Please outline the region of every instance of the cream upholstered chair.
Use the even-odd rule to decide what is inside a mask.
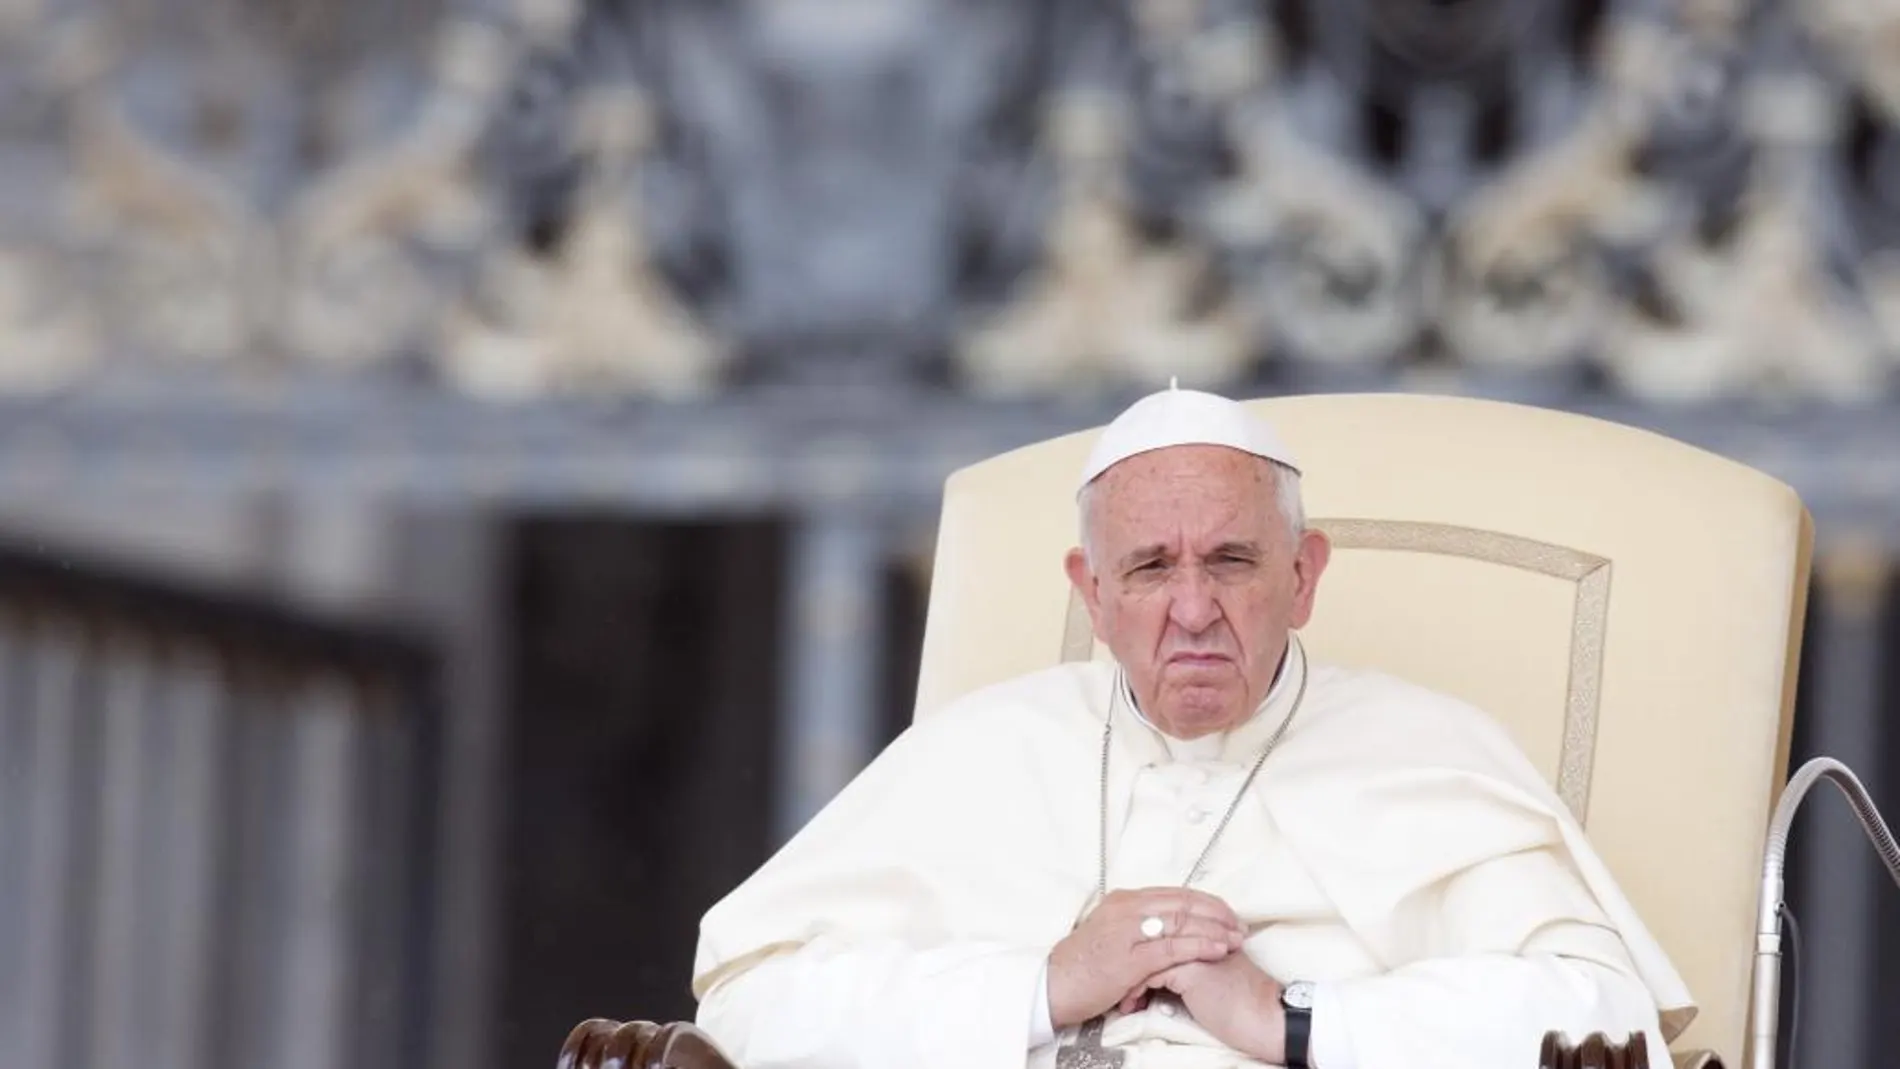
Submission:
[[[1791,489],[1749,468],[1657,435],[1580,416],[1497,402],[1399,395],[1290,397],[1251,403],[1275,423],[1302,463],[1308,519],[1330,533],[1336,548],[1303,639],[1315,660],[1382,669],[1468,700],[1499,718],[1559,790],[1687,982],[1701,1009],[1674,1052],[1679,1064],[1698,1065],[1700,1048],[1737,1067],[1743,1060],[1763,835],[1784,777],[1811,552],[1811,518]],[[958,471],[947,481],[919,681],[918,717],[970,690],[1063,660],[1102,655],[1060,564],[1076,537],[1073,487],[1095,430],[1026,447]]]

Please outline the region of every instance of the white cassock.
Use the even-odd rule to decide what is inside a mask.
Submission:
[[[995,1069],[1050,1066],[1075,1031],[1049,1029],[1044,970],[1049,953],[1091,904],[1097,882],[1102,718],[1115,717],[1109,775],[1109,889],[1177,886],[1184,879],[1262,748],[1307,683],[1296,719],[1236,810],[1195,887],[1227,901],[1251,930],[1244,951],[1276,980],[1317,982],[1309,1058],[1317,1069],[1534,1069],[1543,1033],[1647,1032],[1653,1065],[1668,1066],[1667,1045],[1696,1012],[1685,986],[1556,795],[1494,721],[1461,702],[1383,675],[1311,665],[1293,642],[1278,681],[1256,715],[1227,734],[1184,742],[1159,734],[1117,691],[1113,665],[1068,664],[979,691],[914,724],[780,852],[704,916],[693,983],[699,1022],[744,1069]],[[1171,1002],[1110,1018],[1102,1042],[1126,1053],[1125,1069],[1236,1069],[1260,1064],[1227,1049]]]

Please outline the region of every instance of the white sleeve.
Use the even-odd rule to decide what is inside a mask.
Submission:
[[[1056,1036],[1048,994],[1048,962],[1045,958],[1035,986],[1035,1002],[1032,1012],[1028,1047],[1032,1050],[1054,1041]]]
[[[1313,1069],[1519,1069],[1534,1064],[1545,1032],[1564,1032],[1573,1042],[1599,1031],[1620,1042],[1633,1032],[1646,1032],[1651,1064],[1667,1066],[1669,1058],[1651,996],[1638,980],[1594,962],[1543,955],[1522,957],[1498,954],[1419,962],[1376,977],[1316,985],[1308,1056]]]
[[[1025,1065],[1039,980],[1048,951],[970,942],[920,950],[895,942],[845,946],[821,940],[770,959],[716,986],[700,1003],[696,1021],[744,1069],[880,1069],[895,1065],[925,1069],[1017,1069]]]

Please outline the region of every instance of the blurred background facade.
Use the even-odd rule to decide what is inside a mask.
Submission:
[[[1884,727],[1900,700],[1890,563],[1900,519],[1900,3],[1851,0],[0,0],[0,1069],[76,1066],[512,1069],[546,1064],[581,1016],[684,1018],[697,916],[839,789],[908,719],[940,479],[959,464],[1096,422],[1169,377],[1238,395],[1397,388],[1520,399],[1645,425],[1757,466],[1794,484],[1818,515],[1821,549],[1796,750],[1848,759],[1891,811],[1900,744]],[[1862,1067],[1900,1036],[1900,910],[1836,799],[1809,806],[1791,877],[1806,939],[1800,1043],[1806,1064]]]

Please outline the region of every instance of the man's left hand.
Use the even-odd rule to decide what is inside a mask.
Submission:
[[[1284,1061],[1285,1031],[1284,1009],[1280,1001],[1282,986],[1243,953],[1236,953],[1218,962],[1188,962],[1152,977],[1122,1005],[1128,1009],[1149,990],[1170,990],[1179,996],[1193,1019],[1230,1048],[1275,1066]]]

